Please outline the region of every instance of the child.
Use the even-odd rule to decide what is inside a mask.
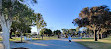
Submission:
[[[69,35],[68,39],[70,44],[71,44],[71,36]]]

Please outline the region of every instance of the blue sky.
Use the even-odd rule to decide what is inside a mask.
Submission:
[[[47,28],[54,30],[60,29],[59,30],[64,28],[67,29],[75,28],[78,26],[74,26],[72,23],[73,19],[77,18],[81,10],[85,7],[90,7],[104,5],[110,6],[108,7],[111,8],[111,0],[38,0],[38,4],[36,4],[36,5],[32,7],[36,13],[40,13],[44,16],[43,17],[47,24]],[[36,32],[37,31],[36,27],[32,27],[32,32]]]

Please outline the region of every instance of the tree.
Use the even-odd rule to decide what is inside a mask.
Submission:
[[[109,29],[108,30],[104,28],[103,28],[99,31],[101,32],[97,32],[98,34],[98,39],[102,39],[103,37],[103,33],[107,32]]]
[[[45,30],[44,35],[45,33],[47,37],[48,34],[49,38],[52,34],[52,31],[49,29],[45,28]]]
[[[25,17],[23,16],[19,16],[18,14],[22,12],[19,12],[26,9],[22,8],[22,6],[20,8],[20,5],[24,5],[23,4],[23,0],[0,0],[0,21],[3,33],[3,39],[4,49],[10,49],[9,36],[9,31],[12,23],[12,19],[15,17]],[[31,0],[34,1],[35,4],[36,0],[35,0]],[[2,7],[2,8],[1,9],[1,7]],[[26,15],[26,17],[27,17],[27,16]]]
[[[43,39],[43,38],[45,31],[46,28],[42,28],[44,29],[41,29],[40,34],[42,37],[42,41]]]
[[[76,30],[76,32],[79,32],[80,30],[79,31],[80,27],[77,27]]]
[[[68,33],[68,29],[62,29],[63,33],[66,34]]]
[[[37,27],[37,30],[38,32],[46,26],[47,26],[47,25],[42,16],[40,13],[38,13],[36,18],[37,18],[35,22],[37,23],[35,23]]]
[[[52,30],[50,29],[45,29],[48,31],[46,31],[49,37],[52,35]]]
[[[57,34],[59,39],[60,38],[61,32],[60,30],[55,30],[54,33],[56,36]]]
[[[69,29],[69,34],[75,35],[76,31],[76,29]]]
[[[14,18],[16,21],[14,22],[15,24],[16,29],[20,32],[21,38],[21,43],[22,41],[22,33],[26,31],[28,30],[26,29],[30,29],[29,26],[34,24],[32,24],[32,19],[33,21],[33,23],[35,19],[36,21],[36,17],[35,13],[32,11],[34,10],[32,10],[25,5],[20,5],[22,6],[24,10],[18,12],[23,12],[18,14],[19,16],[18,17],[14,17]],[[31,19],[33,18],[31,17],[35,17],[35,18]],[[23,17],[20,17],[21,16]],[[17,22],[17,25],[16,23]]]
[[[65,34],[66,39],[68,36],[67,35],[69,31],[67,30],[69,29],[62,29],[63,34]]]
[[[12,27],[13,32],[18,31],[21,36],[21,43],[22,41],[22,37],[23,33],[25,33],[29,31],[27,30],[31,30],[30,26],[25,24],[29,22],[27,22],[23,23],[23,21],[19,22],[21,21],[18,22],[13,22],[11,27]],[[10,34],[10,36],[11,36],[11,35]]]
[[[96,7],[87,8],[89,7],[84,8],[79,15],[81,17],[79,18],[74,19],[73,23],[79,24],[77,25],[80,27],[86,27],[92,30],[93,30],[94,34],[94,40],[97,41],[97,32],[99,32],[103,30],[101,29],[106,29],[106,30],[111,28],[111,23],[110,19],[111,17],[111,13],[108,7],[106,6],[94,6]]]
[[[45,33],[47,37],[48,34],[49,38],[52,34],[52,31],[50,29],[44,28],[40,31],[40,35],[42,36],[42,40]]]
[[[92,34],[93,36],[93,31],[88,28],[85,30],[87,36],[88,34],[89,38]]]

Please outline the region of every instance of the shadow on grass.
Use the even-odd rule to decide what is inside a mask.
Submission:
[[[14,49],[30,49],[28,48],[20,47],[18,48],[11,48]]]
[[[83,45],[92,49],[110,49],[111,47],[111,43],[105,43],[97,41],[98,42],[94,41],[75,41],[78,43]]]

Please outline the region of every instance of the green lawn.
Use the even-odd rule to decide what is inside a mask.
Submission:
[[[55,37],[43,37],[43,40],[49,40],[58,39],[58,38],[54,36]],[[33,40],[42,40],[42,38],[33,38]]]
[[[47,40],[58,39],[58,38],[54,36],[55,37],[44,37],[43,40]],[[10,41],[21,41],[21,38],[15,38],[15,36],[12,40],[11,38]],[[34,40],[42,40],[42,38],[31,38]],[[1,37],[0,40],[1,41],[2,41]],[[23,38],[23,40],[24,40],[24,39]]]
[[[21,41],[21,38],[12,38],[14,39],[10,39],[10,41]],[[0,38],[0,41],[2,41],[2,38]],[[23,40],[24,40],[24,39],[23,38]]]
[[[81,38],[82,39],[95,39],[93,38],[83,38],[85,37]]]
[[[104,38],[104,40],[110,40],[111,42],[111,36],[107,37],[109,38]]]
[[[87,38],[83,37],[81,38],[84,39],[93,39],[95,38],[91,38],[85,37]],[[80,39],[80,37],[73,37],[71,38],[76,38]]]
[[[81,39],[75,40],[76,42],[81,44],[92,49],[111,49],[111,35],[110,37],[98,40],[99,41],[95,41],[92,39]]]

